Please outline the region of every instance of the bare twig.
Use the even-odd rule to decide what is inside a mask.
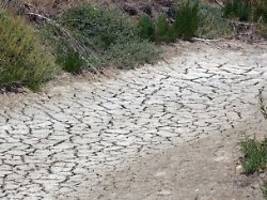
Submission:
[[[53,21],[49,18],[40,14],[38,14],[30,12],[31,13],[26,13],[26,15],[38,17],[40,19],[47,20],[45,21],[51,22]]]

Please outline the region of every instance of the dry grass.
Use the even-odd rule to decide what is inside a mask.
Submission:
[[[12,1],[17,1],[41,12],[43,12],[47,13],[51,15],[55,15],[62,12],[63,11],[72,7],[75,7],[84,4],[101,5],[107,7],[115,7],[113,6],[119,7],[125,3],[125,1],[121,0],[23,0],[21,1],[15,0]],[[148,2],[157,2],[157,0],[132,0],[128,2],[136,3],[141,2],[143,3]]]

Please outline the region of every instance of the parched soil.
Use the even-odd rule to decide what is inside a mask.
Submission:
[[[244,199],[259,200],[263,199],[260,189],[261,180],[256,177],[248,178],[241,174],[238,165],[239,154],[238,141],[248,135],[255,135],[259,137],[266,135],[266,108],[267,94],[265,89],[267,80],[267,44],[255,44],[251,45],[234,41],[224,41],[215,43],[178,43],[171,56],[153,66],[147,65],[131,71],[123,71],[112,77],[90,82],[85,80],[65,81],[58,85],[52,85],[39,94],[8,94],[0,96],[0,198],[6,200],[12,199],[84,200],[95,199],[156,200],[213,200]]]

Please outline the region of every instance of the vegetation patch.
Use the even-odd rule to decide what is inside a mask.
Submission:
[[[77,7],[70,8],[44,26],[41,32],[52,48],[54,57],[45,48],[40,41],[37,32],[29,25],[20,18],[12,15],[0,9],[0,48],[1,52],[0,59],[0,87],[7,87],[17,85],[21,85],[33,88],[38,88],[41,83],[51,78],[58,70],[58,65],[64,70],[74,74],[80,73],[84,70],[93,72],[107,66],[114,66],[124,69],[128,69],[144,63],[153,63],[159,58],[160,52],[159,47],[154,44],[175,42],[177,39],[192,40],[193,37],[209,38],[226,37],[231,35],[233,31],[226,17],[236,19],[243,21],[252,21],[257,23],[257,32],[267,38],[267,0],[257,0],[253,1],[233,0],[227,1],[223,9],[200,3],[198,0],[183,0],[178,3],[174,9],[172,6],[171,15],[163,14],[159,15],[155,20],[147,15],[140,18],[137,23],[127,15],[119,10],[90,6],[92,5],[81,5]]]
[[[140,36],[151,41],[154,41],[158,43],[164,42],[167,43],[174,42],[178,38],[186,40],[191,40],[196,34],[197,30],[199,26],[199,5],[198,1],[194,2],[189,0],[178,5],[174,12],[175,12],[174,22],[170,22],[170,21],[165,15],[161,15],[155,20],[150,19],[148,16],[142,16],[138,24]]]
[[[196,35],[196,32],[199,26],[200,17],[199,14],[199,3],[197,0],[196,2],[192,1],[188,1],[186,2],[181,4],[177,10],[174,25],[174,30],[177,37],[188,40],[192,38],[192,37]]]
[[[232,1],[227,1],[223,9],[224,15],[226,17],[238,19],[240,21],[250,21],[257,22],[261,21],[262,22],[267,23],[267,0],[256,0],[252,1],[246,0],[230,0]]]
[[[53,56],[48,53],[44,48],[41,43],[38,37],[36,32],[27,24],[21,18],[13,16],[5,11],[0,9],[0,76],[0,87],[26,86],[32,89],[37,89],[41,83],[50,79],[56,73],[57,69],[55,65]]]
[[[227,1],[223,9],[224,17],[234,19],[239,21],[250,22],[256,23],[257,31],[258,34],[266,38],[267,36],[267,0],[252,0],[254,1],[246,0],[229,0],[231,1]]]
[[[231,1],[227,1],[226,5],[225,5],[223,10],[224,12],[224,16],[226,17],[238,19],[240,21],[248,21],[250,18],[252,10],[252,8],[248,1],[240,0],[229,0]]]
[[[67,11],[60,17],[56,20],[61,28],[51,26],[46,29],[52,39],[53,43],[57,44],[57,48],[58,62],[62,64],[66,70],[71,72],[80,71],[81,69],[92,70],[107,66],[114,65],[121,68],[131,68],[139,64],[142,64],[146,62],[153,62],[158,58],[159,52],[153,43],[149,42],[139,36],[137,29],[135,25],[128,16],[117,10],[109,10],[91,6],[89,5],[73,8]],[[66,37],[69,38],[66,43]],[[73,57],[70,59],[70,54]],[[63,31],[65,34],[61,35]]]
[[[155,23],[149,16],[145,15],[146,16],[142,16],[139,20],[138,26],[137,29],[138,27],[140,37],[146,39],[150,41],[154,41],[155,39]]]
[[[253,16],[253,20],[256,21],[260,21],[264,23],[267,23],[267,0],[258,0],[254,1],[252,5],[253,5],[252,9],[253,11],[252,10]]]
[[[242,164],[244,172],[247,175],[253,174],[256,172],[266,172],[267,166],[267,139],[266,137],[263,141],[259,141],[254,138],[255,139],[245,139],[247,140],[241,142],[241,150],[244,156],[242,160]],[[267,199],[267,183],[265,183],[262,187],[261,189],[263,193],[264,198]]]
[[[258,141],[255,139],[248,139],[245,141],[241,142],[241,150],[244,155],[244,159],[242,163],[244,171],[247,174],[251,174],[261,170],[265,170],[267,166],[267,139],[263,140],[262,142]]]
[[[223,17],[223,14],[221,8],[215,7],[213,7],[207,4],[201,4],[200,7],[200,13],[199,11],[200,19],[199,24],[197,32],[197,36],[202,38],[206,38],[210,39],[219,38],[231,36],[233,33],[233,29],[228,20]]]

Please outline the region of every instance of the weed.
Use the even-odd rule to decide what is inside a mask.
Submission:
[[[145,16],[140,19],[138,27],[139,27],[141,37],[148,39],[152,41],[156,41],[157,43],[164,42],[174,42],[178,38],[189,40],[194,36],[195,36],[199,26],[199,5],[198,1],[194,2],[189,0],[176,7],[178,8],[174,10],[175,16],[175,23],[170,23],[164,14],[160,16],[153,22],[149,17]]]
[[[230,0],[232,1],[228,1],[223,9],[224,15],[225,17],[236,18],[241,21],[247,21],[250,19],[252,11],[252,8],[248,1],[240,0]]]
[[[267,160],[267,139],[261,142],[257,141],[254,139],[248,139],[245,141],[241,142],[241,151],[243,152],[244,156],[244,160],[242,164],[243,164],[244,172],[247,174],[251,174],[259,170],[264,169],[266,168]]]
[[[174,42],[175,40],[175,32],[172,25],[170,25],[166,17],[167,16],[162,15],[158,17],[156,24],[156,29],[155,40],[158,42]]]
[[[199,25],[199,5],[198,1],[194,2],[188,0],[187,2],[181,4],[178,9],[177,12],[174,25],[174,29],[177,37],[182,38],[186,40],[190,40],[195,35]]]
[[[84,64],[83,60],[80,56],[79,53],[74,51],[75,50],[70,49],[64,54],[58,54],[63,56],[62,57],[58,57],[57,63],[58,61],[58,63],[63,65],[63,69],[66,71],[71,73],[74,74],[80,73],[82,71],[82,67]]]
[[[154,41],[155,37],[155,25],[151,18],[150,17],[145,15],[146,16],[142,16],[139,21],[138,25],[139,33],[141,37],[142,38],[147,39],[151,41]]]
[[[253,16],[253,21],[265,23],[267,23],[267,0],[257,0],[252,3],[252,7],[253,11],[252,10]]]
[[[233,30],[230,24],[223,16],[221,9],[216,7],[213,7],[209,5],[205,4],[201,4],[200,8],[199,17],[200,15],[200,20],[197,32],[197,36],[199,37],[211,39],[215,38],[224,37],[230,36],[233,32]]]

